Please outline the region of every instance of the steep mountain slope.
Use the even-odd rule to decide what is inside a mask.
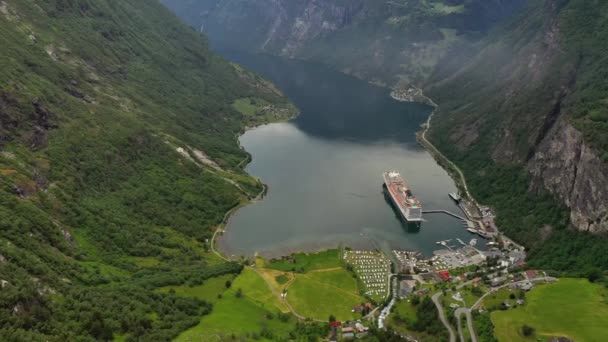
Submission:
[[[471,57],[458,57],[466,62],[462,65],[447,63],[433,75],[425,90],[440,106],[431,134],[433,140],[470,175],[482,200],[497,204],[504,210],[503,221],[507,232],[532,246],[544,241],[543,249],[548,255],[557,250],[563,259],[549,262],[554,265],[575,265],[568,257],[576,257],[581,265],[594,264],[608,269],[608,262],[602,250],[607,244],[605,239],[596,239],[562,230],[567,223],[552,219],[553,210],[523,203],[549,192],[566,208],[570,222],[577,230],[603,235],[608,234],[608,108],[606,100],[608,50],[604,42],[608,37],[608,6],[602,1],[535,1],[516,19],[479,44]],[[512,180],[514,174],[518,174],[518,182],[504,183],[505,176]],[[566,243],[551,243],[558,240]]]
[[[206,0],[200,1],[162,0],[189,23],[207,33],[213,42],[231,47],[317,61],[374,82],[390,86],[415,84],[425,79],[432,71],[437,62],[449,49],[476,40],[498,21],[520,7],[524,0],[504,1],[451,0],[447,1],[417,0],[380,1],[374,0],[329,0]]]
[[[478,199],[499,209],[501,225],[509,234],[532,248],[533,261],[538,266],[575,270],[594,266],[608,269],[608,257],[602,252],[608,245],[607,239],[595,237],[608,234],[608,119],[606,69],[607,7],[603,1],[561,0],[500,1],[313,1],[281,1],[213,0],[199,1],[163,0],[191,24],[209,33],[214,43],[318,61],[377,83],[400,87],[418,85],[440,106],[430,136],[433,142],[464,170]]]
[[[294,109],[271,84],[209,52],[206,42],[156,1],[136,0],[65,0],[33,1],[0,1],[0,293],[0,334],[2,341],[81,341],[108,340],[117,337],[145,341],[165,341],[197,323],[212,308],[208,302],[153,290],[169,284],[199,284],[206,278],[240,271],[240,264],[223,262],[209,253],[207,240],[228,210],[258,193],[263,187],[241,171],[240,164],[248,156],[238,146],[235,135],[247,125],[294,115]],[[250,98],[265,105],[254,115],[239,113],[233,106],[236,100]]]

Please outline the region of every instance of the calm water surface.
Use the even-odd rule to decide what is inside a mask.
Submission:
[[[317,65],[265,56],[240,54],[232,52],[223,54],[274,81],[301,110],[300,116],[290,122],[265,125],[247,132],[240,139],[241,145],[254,156],[246,171],[268,184],[270,190],[264,200],[240,209],[230,220],[227,230],[218,243],[220,247],[227,255],[252,255],[256,253],[266,256],[284,255],[294,251],[309,251],[346,245],[355,248],[384,248],[419,250],[428,255],[437,248],[436,241],[452,238],[460,238],[467,242],[474,236],[466,231],[460,221],[446,215],[428,214],[420,227],[403,223],[385,197],[382,187],[382,172],[391,169],[400,171],[426,209],[446,209],[459,214],[461,210],[448,198],[448,193],[457,189],[448,175],[415,140],[415,134],[431,112],[428,106],[395,101],[388,96],[387,90]]]

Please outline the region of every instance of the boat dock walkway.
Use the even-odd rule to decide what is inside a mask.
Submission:
[[[463,217],[453,213],[446,210],[425,210],[421,212],[424,213],[428,214],[437,213],[443,213],[452,216],[461,220],[465,222],[469,222],[468,221],[467,219]]]

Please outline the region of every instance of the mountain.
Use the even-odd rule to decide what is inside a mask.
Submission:
[[[452,0],[446,1],[410,0],[383,1],[369,0],[209,0],[195,1],[173,0],[162,1],[190,24],[208,34],[214,44],[254,51],[261,51],[272,54],[321,62],[337,69],[377,83],[390,86],[415,84],[427,78],[441,58],[453,47],[461,47],[482,37],[496,22],[509,15],[523,4],[524,0],[506,1]]]
[[[430,139],[464,171],[477,199],[496,208],[499,213],[499,223],[506,233],[531,248],[532,263],[539,267],[574,270],[596,266],[608,270],[608,257],[602,252],[607,246],[608,220],[608,109],[605,91],[608,86],[606,80],[606,4],[601,1],[566,0],[494,1],[413,1],[267,0],[263,1],[231,0],[188,1],[163,0],[193,26],[207,33],[214,44],[320,62],[375,83],[397,88],[420,87],[439,107],[430,130]]]
[[[142,0],[65,0],[33,1],[0,1],[0,235],[0,335],[3,341],[88,341],[118,339],[145,341],[167,341],[200,321],[211,309],[210,302],[159,291],[163,286],[184,284],[199,285],[205,280],[223,274],[239,273],[241,264],[226,262],[209,252],[209,239],[228,211],[263,191],[263,186],[240,168],[249,156],[239,147],[235,136],[247,126],[291,117],[296,110],[275,87],[258,76],[211,53],[205,39],[182,22],[158,2]]]
[[[452,58],[460,63],[445,62],[425,84],[425,92],[440,105],[431,133],[432,140],[452,159],[462,167],[475,185],[475,191],[482,201],[504,207],[503,225],[510,235],[541,249],[547,262],[557,268],[575,268],[574,256],[585,265],[594,264],[608,269],[605,253],[606,239],[587,234],[605,236],[608,232],[608,110],[606,99],[608,49],[602,42],[608,38],[608,5],[602,1],[549,0],[530,2],[523,12],[481,41],[466,55],[460,54]],[[554,204],[562,207],[567,216],[562,219],[554,210],[536,202],[548,194],[555,198]],[[567,225],[585,234],[575,234],[563,228]]]

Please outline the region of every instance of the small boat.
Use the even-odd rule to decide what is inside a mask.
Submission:
[[[471,240],[469,244],[472,246],[475,246],[477,244],[478,240],[474,238],[474,239]]]
[[[459,202],[460,202],[461,198],[456,192],[451,192],[453,193],[449,193],[449,195],[454,201]]]

